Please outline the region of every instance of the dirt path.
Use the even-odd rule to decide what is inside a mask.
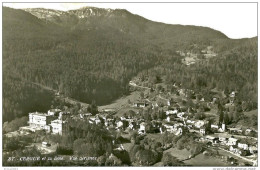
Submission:
[[[142,88],[148,89],[152,89],[151,88],[143,86],[140,86],[135,83],[131,81],[129,83],[130,86]]]

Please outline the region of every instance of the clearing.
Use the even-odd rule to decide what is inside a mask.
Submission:
[[[140,92],[138,91],[133,91],[135,92],[131,92],[131,94],[127,96],[124,96],[116,100],[110,104],[102,106],[98,106],[99,110],[110,109],[119,110],[125,107],[129,106],[129,100],[131,103],[140,99]]]

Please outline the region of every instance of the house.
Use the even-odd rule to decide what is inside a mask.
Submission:
[[[211,128],[214,129],[218,129],[220,127],[217,125],[213,125],[212,123]]]
[[[238,148],[245,150],[249,150],[249,148],[248,144],[244,143],[238,142],[238,146],[237,144]]]
[[[206,132],[204,127],[202,128],[200,128],[200,134],[205,135]]]
[[[176,109],[174,110],[170,110],[166,111],[166,115],[173,115],[178,113],[178,110]]]
[[[250,146],[249,149],[250,153],[253,154],[257,153],[258,152],[258,148],[255,146]]]
[[[188,123],[186,124],[194,124],[195,122],[196,121],[189,120],[185,121]]]
[[[176,120],[175,119],[175,117],[171,115],[169,115],[169,117],[168,115],[166,119],[167,121],[168,122]]]
[[[227,144],[229,146],[237,145],[237,143],[238,139],[237,139],[232,136],[228,139]]]
[[[153,108],[158,107],[158,103],[156,102],[157,103],[152,103],[152,109],[155,109]]]
[[[183,116],[184,114],[185,116],[185,112],[181,112],[177,114],[177,117],[182,118]]]
[[[140,127],[138,131],[139,134],[145,134],[146,132],[146,128],[145,128],[147,124],[148,123],[143,122],[141,124],[140,122]]]
[[[126,119],[124,120],[130,123],[135,121],[133,120],[135,119],[130,118],[128,118]]]
[[[175,124],[172,122],[168,122],[170,123],[163,123],[162,125],[165,127],[166,131],[171,133],[175,132],[176,129],[174,127]]]
[[[228,141],[228,138],[223,136],[219,136],[219,140],[221,144],[225,145]]]
[[[242,130],[238,128],[228,128],[228,132],[231,134],[242,134]]]
[[[123,122],[122,121],[118,121],[117,120],[116,125],[118,129],[123,127]]]
[[[177,131],[177,129],[172,126],[168,126],[166,129],[167,132],[172,133],[173,133]]]
[[[196,128],[202,128],[200,127],[204,126],[205,122],[201,120],[197,120],[199,121],[196,121],[194,125],[195,125]]]
[[[251,129],[246,129],[245,131],[245,135],[249,135],[252,131]]]
[[[104,124],[105,126],[109,126],[109,122],[107,121],[105,121]]]
[[[194,127],[191,125],[187,125],[188,130],[189,129],[192,129]]]
[[[183,123],[176,123],[175,122],[174,127],[178,127],[183,126]]]
[[[170,116],[167,116],[166,120],[168,121],[166,122],[170,122],[171,120]]]
[[[57,116],[59,113],[60,112],[62,111],[59,109],[50,109],[52,110],[48,110],[47,114],[51,116]]]
[[[219,140],[218,141],[218,137],[207,135],[206,137],[205,135],[205,140],[212,143],[213,144],[217,144]]]
[[[135,103],[134,102],[133,107],[145,108],[144,107],[148,106],[148,104],[143,102],[137,102],[139,103]]]
[[[70,112],[59,112],[59,116],[58,119],[60,120],[64,120],[64,121],[68,119],[71,115]]]
[[[217,103],[215,102],[219,99],[217,97],[213,97],[212,102],[213,103]]]
[[[104,125],[107,126],[113,126],[113,119],[109,118],[108,117],[105,121],[104,119]]]
[[[202,53],[204,54],[208,52],[205,50],[201,50],[201,54]]]
[[[182,135],[183,130],[181,129],[183,128],[178,128],[177,133],[176,131],[175,135],[178,136]]]
[[[89,118],[89,121],[92,125],[95,121],[95,124],[97,124],[101,123],[101,121],[99,117],[97,115],[96,117],[92,116]]]
[[[60,92],[59,91],[55,93],[55,96],[60,96]]]
[[[43,141],[42,143],[42,147],[46,147],[51,146],[51,144],[47,142]]]
[[[128,127],[131,129],[135,128],[134,127],[134,126],[131,122]]]
[[[53,127],[51,129],[53,130],[51,130],[53,134],[57,134],[62,135],[62,133],[63,133],[65,129],[64,130],[65,126],[64,128],[65,125],[65,121],[60,120],[58,119],[52,121],[51,122],[50,126]]]
[[[240,154],[242,153],[240,149],[236,146],[230,146],[230,149],[229,150],[234,153],[237,154],[241,155]]]
[[[236,96],[236,92],[234,91],[233,90],[229,96],[233,98]]]
[[[122,121],[127,119],[123,116],[120,117],[120,118]]]
[[[185,96],[185,89],[179,89],[178,91],[181,96]]]

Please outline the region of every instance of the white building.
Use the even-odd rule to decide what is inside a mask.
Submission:
[[[47,132],[51,132],[49,131],[51,130],[49,125],[52,120],[56,118],[55,117],[47,114],[45,113],[33,112],[35,113],[29,113],[29,119],[28,123],[30,127],[35,128],[46,130]]]
[[[206,134],[205,128],[201,128],[200,131],[201,134],[204,135]]]
[[[256,146],[251,146],[250,145],[249,150],[251,154],[257,153],[258,149]]]
[[[248,144],[242,143],[239,142],[238,144],[238,148],[244,149],[245,150],[249,150],[249,148]]]
[[[167,112],[166,110],[166,115],[173,115],[178,113],[178,111],[176,110],[168,110]]]
[[[182,118],[185,113],[186,112],[181,112],[177,114],[177,117]]]
[[[144,122],[143,121],[140,125],[140,127],[138,132],[144,134],[146,133],[146,129],[145,126],[148,125]]]
[[[121,121],[119,121],[115,124],[117,124],[117,128],[119,128],[123,127],[123,122]]]
[[[183,132],[182,128],[178,128],[177,133],[176,131],[175,135],[182,135],[182,131]]]
[[[220,127],[218,131],[221,132],[225,132],[226,128],[225,124],[223,122],[221,128]]]
[[[185,121],[189,124],[194,124],[195,122],[196,121],[189,120]]]
[[[52,127],[52,132],[53,134],[57,134],[62,135],[63,121],[61,120],[57,119],[52,121],[51,122],[50,126]]]
[[[220,128],[219,127],[218,125],[211,125],[211,128],[216,129]]]
[[[196,126],[194,127],[201,128],[203,125],[204,127],[205,122],[204,124],[204,121],[200,120],[198,121],[196,121],[194,125]]]
[[[60,112],[62,111],[59,109],[51,109],[50,111],[49,109],[47,114],[51,116],[55,116],[54,115],[59,113]]]
[[[134,125],[131,123],[129,123],[129,128],[132,129],[134,128]]]
[[[228,139],[227,144],[228,146],[232,146],[237,144],[238,139],[232,137]]]
[[[219,135],[219,139],[220,143],[225,145],[227,143],[228,139],[228,138],[220,136]]]

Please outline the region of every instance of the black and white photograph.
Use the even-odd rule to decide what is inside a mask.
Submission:
[[[228,3],[214,2],[91,2],[33,2],[2,2],[2,49],[1,54],[2,116],[1,155],[2,167],[6,170],[16,170],[28,167],[68,167],[72,168],[83,167],[167,167],[181,168],[206,167],[213,170],[240,167],[255,170],[258,166],[258,2],[232,2]]]

